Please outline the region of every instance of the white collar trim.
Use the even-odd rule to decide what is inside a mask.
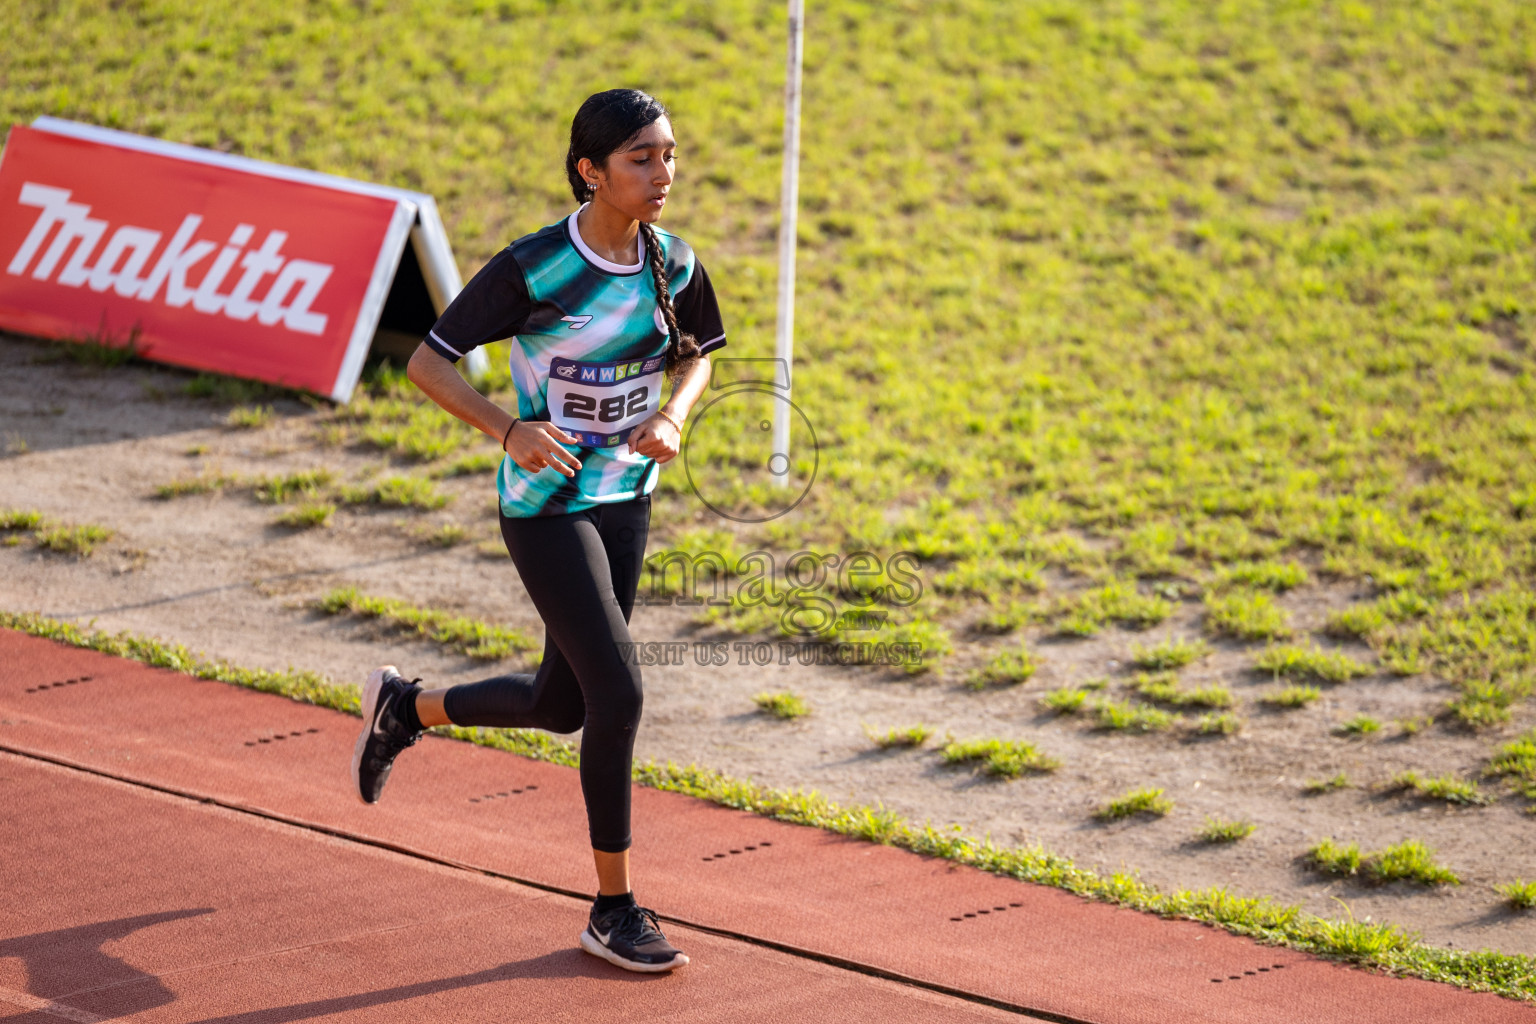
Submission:
[[[629,275],[638,274],[645,269],[645,247],[644,240],[637,231],[637,258],[635,264],[627,265],[614,263],[596,254],[583,240],[578,229],[578,214],[590,204],[583,203],[581,207],[570,215],[567,222],[569,235],[572,242],[584,258],[600,269],[614,274]]]

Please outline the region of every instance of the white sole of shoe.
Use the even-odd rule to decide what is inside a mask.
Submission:
[[[597,956],[619,967],[630,971],[644,973],[660,973],[670,971],[688,964],[690,959],[680,951],[671,962],[656,965],[640,964],[625,960],[606,947],[585,929],[580,933],[580,943],[583,949],[590,954]]]
[[[365,683],[361,701],[361,710],[363,725],[356,742],[350,768],[353,792],[364,805],[370,804],[362,795],[360,777],[361,762],[364,755],[371,732],[384,676],[386,671],[396,671],[394,666],[383,666],[370,674]]]

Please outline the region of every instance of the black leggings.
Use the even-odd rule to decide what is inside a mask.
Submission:
[[[581,728],[580,773],[593,849],[617,854],[630,848],[630,793],[632,752],[642,707],[642,686],[638,660],[630,655],[628,623],[635,598],[648,534],[650,499],[645,497],[562,515],[500,519],[505,544],[546,629],[545,652],[536,674],[509,674],[450,688],[443,707],[452,723],[467,726],[537,728],[564,734]]]

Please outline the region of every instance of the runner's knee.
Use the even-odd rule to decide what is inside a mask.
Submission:
[[[641,716],[643,704],[643,691],[639,666],[625,666],[610,675],[610,684],[605,686],[601,699],[588,701],[585,719],[585,728],[590,730],[595,727],[602,731],[632,734],[638,726]]]

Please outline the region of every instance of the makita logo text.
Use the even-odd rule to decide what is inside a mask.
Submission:
[[[189,214],[162,249],[162,232],[127,224],[116,229],[92,261],[110,224],[90,216],[91,206],[70,201],[71,191],[28,182],[21,189],[19,203],[42,211],[6,270],[17,277],[29,271],[34,279],[77,288],[85,285],[95,292],[114,291],[117,295],[145,302],[161,301],[173,308],[191,307],[202,313],[282,327],[303,334],[322,335],[328,316],[310,311],[313,303],[334,270],[333,265],[285,257],[281,251],[288,233],[272,229],[257,248],[247,249],[256,227],[238,223],[224,245],[194,237],[203,218]],[[218,251],[196,285],[189,284],[187,276]],[[219,291],[238,265],[240,272],[231,290]],[[260,299],[255,296],[269,277],[271,281]]]

